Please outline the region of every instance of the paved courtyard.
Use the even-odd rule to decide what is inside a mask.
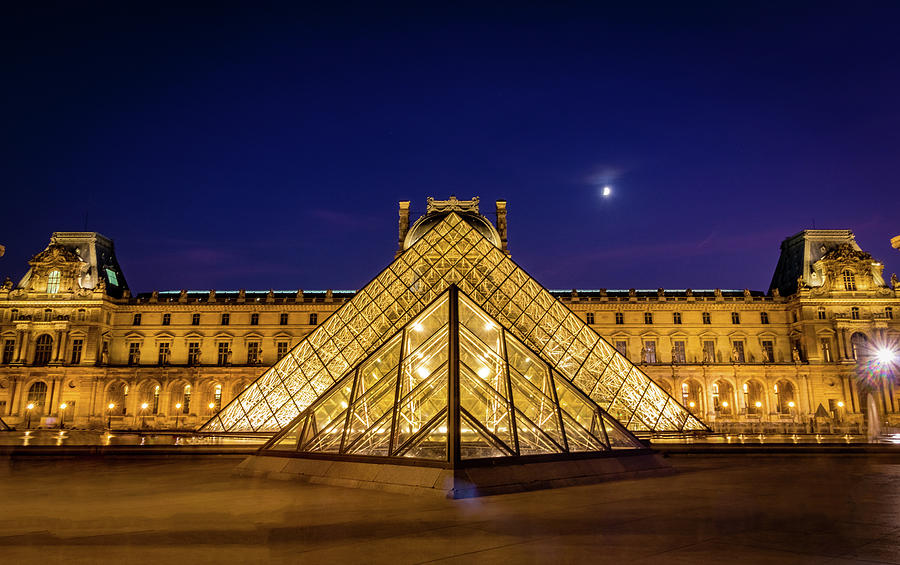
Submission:
[[[0,462],[0,563],[185,563],[461,563],[900,563],[900,457],[823,455],[719,457],[694,455],[669,458],[680,473],[674,476],[457,501],[236,477],[230,473],[239,458],[203,459],[178,458],[122,461]]]

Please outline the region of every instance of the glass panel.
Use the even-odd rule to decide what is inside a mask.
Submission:
[[[340,449],[346,418],[346,411],[336,416],[337,417],[330,423],[323,427],[318,424],[322,423],[312,413],[308,419],[306,432],[314,436],[301,447],[301,451],[312,452],[326,452],[337,453]]]
[[[461,419],[459,439],[460,443],[460,455],[462,459],[488,458],[505,456],[510,454],[496,446],[494,441],[485,436],[483,432],[470,416],[464,412],[461,415]]]
[[[594,451],[603,451],[607,449],[602,440],[593,435],[567,414],[563,412],[563,417],[569,451],[573,452]]]
[[[281,450],[287,450],[296,451],[298,447],[298,439],[303,422],[301,419],[268,449]]]
[[[515,369],[511,369],[510,374],[513,404],[517,412],[521,412],[534,424],[557,443],[561,448],[565,445],[559,425],[559,416],[555,404],[551,398],[553,385],[549,373],[546,369],[534,377],[521,376]],[[520,432],[519,437],[521,444],[522,436]]]
[[[519,451],[520,455],[559,453],[563,452],[562,448],[555,444],[542,432],[538,426],[531,422],[516,409],[516,427],[519,444]]]
[[[465,328],[472,332],[481,342],[489,347],[493,352],[498,354],[501,352],[500,345],[501,334],[499,326],[468,299],[464,296],[460,295],[459,308],[459,318],[460,326]]]
[[[420,345],[425,342],[434,335],[437,330],[447,325],[449,315],[448,300],[449,294],[445,294],[442,298],[438,299],[437,302],[421,315],[415,318],[408,326],[405,332],[406,340],[405,351],[409,354],[416,352]]]
[[[348,436],[345,441],[345,446],[350,446],[364,433],[370,436],[380,430],[386,430],[389,439],[390,429],[390,419],[395,400],[397,376],[396,372],[380,380],[361,397],[354,401],[350,415],[350,427],[348,431]],[[367,441],[371,441],[375,438],[369,437]]]
[[[425,433],[401,455],[405,457],[434,460],[448,460],[447,416],[445,411],[442,417],[438,418],[429,431]]]
[[[510,453],[514,452],[514,440],[508,402],[506,398],[506,377],[504,371],[483,372],[478,374],[466,365],[460,365],[460,406],[464,409],[484,428],[504,444]]]
[[[621,424],[611,419],[608,415],[604,415],[603,423],[612,449],[627,449],[642,448],[643,446],[639,441],[622,428]]]
[[[397,411],[397,420],[395,426],[395,448],[401,448],[411,438],[416,434],[436,415],[447,408],[448,398],[448,374],[446,362],[425,380],[412,381],[409,376],[404,375],[404,383],[408,380],[415,386],[410,393],[401,398]]]

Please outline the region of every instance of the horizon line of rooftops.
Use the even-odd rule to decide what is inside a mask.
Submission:
[[[151,298],[155,295],[160,299],[176,301],[183,294],[194,299],[208,296],[214,292],[214,298],[223,300],[240,298],[242,292],[245,299],[260,299],[269,297],[283,299],[301,296],[311,298],[346,298],[354,295],[359,291],[346,289],[332,290],[220,290],[216,289],[200,290],[167,290],[136,293],[129,298],[138,300]],[[701,297],[714,297],[718,293],[725,297],[739,297],[750,296],[757,299],[766,298],[774,298],[774,295],[762,291],[739,289],[577,289],[547,289],[553,296],[564,297],[595,298],[604,296],[621,297],[635,296],[640,298],[657,297],[686,297],[690,295]]]

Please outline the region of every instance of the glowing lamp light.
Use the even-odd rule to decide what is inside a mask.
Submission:
[[[214,409],[215,408],[215,404],[214,402],[210,402],[208,405],[208,406],[210,409]]]
[[[108,405],[108,409],[111,410],[113,410],[115,407],[116,406],[115,403],[109,403]]]
[[[755,406],[758,408],[760,408],[762,405],[761,401],[756,401]]]
[[[419,367],[417,370],[417,374],[422,378],[426,378],[430,373],[426,367]]]
[[[149,404],[145,402],[141,404],[141,409],[146,410],[149,406]]]
[[[889,364],[894,363],[897,359],[897,355],[895,351],[889,348],[884,347],[877,350],[876,354],[876,358],[880,364]]]
[[[417,332],[422,332],[424,328],[423,327],[421,324],[422,323],[417,323],[412,326],[412,329],[416,331]]]
[[[180,409],[182,408],[182,404],[180,403],[176,403],[175,407],[177,408],[175,409]]]
[[[346,401],[341,401],[341,403],[340,403],[342,408],[347,408],[348,405]]]
[[[60,409],[65,410],[67,407],[67,403],[61,403],[60,405]]]
[[[694,401],[690,401],[689,403],[689,407],[693,408],[694,406],[695,408],[695,403]]]
[[[490,331],[494,329],[495,327],[493,323],[489,321],[484,325],[485,332],[486,331]]]
[[[725,407],[727,408],[729,405],[730,404],[726,401],[725,400],[722,404],[724,408]]]
[[[607,185],[602,188],[602,192],[601,193],[603,197],[609,197],[611,194],[611,187]]]
[[[839,408],[843,408],[844,407],[844,403],[843,401],[839,401],[837,404],[837,405]]]
[[[487,367],[482,367],[478,369],[477,373],[480,378],[485,379],[488,377],[490,373],[490,369]]]
[[[789,401],[788,404],[788,405],[790,408],[794,408],[795,407],[795,403],[793,401]]]
[[[25,407],[29,410],[35,409],[33,408],[35,407],[34,403],[30,403]]]

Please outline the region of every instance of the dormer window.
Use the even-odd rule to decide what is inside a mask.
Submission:
[[[49,294],[54,294],[58,292],[61,278],[61,274],[59,270],[55,270],[48,273],[47,292]]]
[[[844,289],[848,291],[857,291],[855,276],[852,271],[848,270],[844,270],[842,274],[844,286]]]

